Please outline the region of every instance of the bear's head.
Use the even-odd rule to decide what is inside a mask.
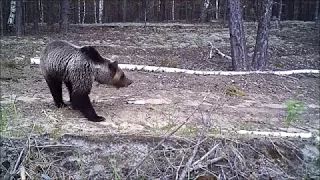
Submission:
[[[99,83],[101,84],[105,84],[110,85],[118,89],[123,87],[127,87],[134,82],[131,79],[127,78],[125,74],[119,66],[117,61],[113,61],[115,62],[109,62],[104,64],[98,68],[95,76],[95,80]]]

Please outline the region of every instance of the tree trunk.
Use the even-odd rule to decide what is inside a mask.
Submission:
[[[0,31],[1,29],[0,36],[3,37],[4,35],[4,10],[3,1],[0,1]]]
[[[126,22],[127,17],[125,16],[127,16],[126,11],[127,13],[127,0],[123,0],[123,2],[122,6],[123,4],[122,8],[123,14],[122,21],[125,22]]]
[[[282,15],[282,11],[283,1],[281,0],[279,0],[279,4],[277,5],[279,5],[278,14],[278,20],[277,21],[278,29],[281,30],[281,25]]]
[[[81,21],[82,25],[83,24],[85,23],[86,13],[86,0],[79,0],[81,1],[81,5],[80,5],[82,14]]]
[[[160,13],[161,21],[165,21],[166,19],[166,0],[160,0]]]
[[[24,33],[23,18],[23,3],[22,1],[24,0],[17,0],[16,3],[16,26],[15,24],[16,31],[16,35],[18,36],[22,36]]]
[[[40,0],[40,6],[39,4],[40,8],[40,14],[41,12],[40,17],[40,22],[43,23],[44,23],[44,9],[43,0]]]
[[[175,0],[172,0],[172,10],[171,8],[172,14],[172,20],[175,21]]]
[[[144,26],[146,27],[147,19],[147,0],[143,0],[143,4],[144,14],[144,24],[145,22]]]
[[[226,27],[226,25],[228,17],[228,4],[227,3],[229,2],[225,2],[223,8],[224,6],[223,13],[223,27]]]
[[[93,18],[95,17],[94,10],[95,9],[94,5],[94,1],[90,0],[85,0],[85,17],[84,22],[87,23],[94,23],[95,19]]]
[[[272,7],[273,1],[271,0],[262,0],[262,1],[259,8],[260,10],[258,24],[258,29],[254,54],[253,61],[253,66],[254,70],[260,70],[266,67],[266,66],[268,62],[268,52],[267,54],[268,46],[268,39],[270,27],[270,22],[272,11]]]
[[[60,15],[61,19],[60,28],[60,33],[66,34],[68,32],[69,26],[68,18],[69,10],[69,0],[62,0],[60,1],[61,5],[61,17]]]
[[[103,13],[104,9],[103,4],[103,0],[99,0],[99,23],[102,23]]]
[[[10,4],[10,13],[7,24],[10,26],[12,26],[14,24],[14,20],[16,15],[16,7],[17,9],[16,4],[17,2],[14,0],[12,0]]]
[[[240,4],[240,0],[228,0],[229,23],[230,39],[231,49],[232,65],[234,70],[242,70],[244,71],[249,70],[249,64],[247,61],[247,54],[245,42],[245,37],[243,23],[242,14]]]
[[[94,22],[92,23],[97,23],[97,5],[96,0],[93,0],[93,18]]]
[[[188,21],[188,0],[185,0],[185,19],[187,23]]]
[[[300,4],[300,0],[293,0],[294,2],[293,1],[294,5],[294,11],[293,9],[294,15],[293,16],[294,20],[296,20],[300,19],[300,10],[301,12]]]
[[[79,23],[79,16],[80,18],[79,11],[80,13],[79,8],[80,10],[79,5],[79,0],[73,0],[71,1],[72,5],[71,4],[73,11],[73,23],[75,24]]]
[[[209,0],[202,0],[201,5],[201,11],[200,20],[202,23],[206,22],[207,16],[207,9],[209,4],[208,3],[210,2],[206,2]]]
[[[39,0],[35,0],[34,4],[33,5],[35,13],[34,14],[35,17],[33,17],[34,19],[33,24],[34,22],[33,29],[34,31],[38,31],[39,29],[39,21],[40,15]]]
[[[317,23],[319,23],[318,19],[319,17],[319,0],[316,0],[315,9],[314,20],[317,26]]]
[[[45,9],[45,17],[44,19],[47,24],[49,28],[49,29],[53,30],[54,26],[54,21],[55,23],[56,16],[54,12],[54,5],[55,1],[53,0],[43,0],[44,5]]]
[[[283,4],[282,0],[279,0],[279,2],[278,7],[279,5],[278,12],[278,21],[280,22],[282,18],[281,19],[282,15],[282,8]]]
[[[215,0],[215,17],[218,21],[219,17],[219,0]]]
[[[106,11],[108,11],[108,4],[106,3],[109,3],[105,0],[103,2],[103,18],[102,22],[104,23],[108,22],[108,13],[110,13]]]

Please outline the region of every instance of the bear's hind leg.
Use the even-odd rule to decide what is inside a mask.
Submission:
[[[46,78],[45,78],[48,85],[53,98],[55,103],[56,107],[60,108],[68,106],[63,102],[62,95],[62,81],[58,79],[54,78],[50,78],[48,77]]]
[[[66,81],[65,84],[68,90],[69,94],[70,101],[71,105],[72,106],[72,91],[73,93],[72,83],[68,81]],[[72,107],[75,111],[77,109],[74,107]]]
[[[73,92],[71,97],[72,101],[71,101],[73,109],[74,108],[80,110],[80,111],[89,121],[100,122],[105,120],[106,119],[102,117],[97,115],[91,103],[88,93],[79,93]]]

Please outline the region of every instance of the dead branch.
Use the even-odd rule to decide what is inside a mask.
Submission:
[[[226,176],[222,166],[219,168],[221,168],[221,172],[223,177],[222,179],[226,180],[224,179],[226,179]],[[221,178],[220,175],[219,173],[219,180]]]
[[[21,180],[26,180],[26,171],[24,167],[25,166],[21,166],[20,169],[20,174]]]
[[[201,131],[201,133],[199,137],[198,138],[197,144],[196,145],[193,151],[193,153],[191,157],[189,159],[180,176],[179,180],[181,180],[185,179],[185,177],[187,173],[188,170],[189,172],[191,164],[192,163],[194,158],[198,151],[200,143],[201,143],[201,141],[203,138],[204,131]]]
[[[207,96],[205,96],[202,101],[187,118],[187,119],[182,123],[175,129],[164,137],[155,147],[151,149],[149,153],[139,162],[137,166],[136,166],[127,174],[126,179],[129,179],[129,176],[140,167],[143,163],[155,150],[156,149],[162,144],[171,136],[176,132],[184,125],[187,123],[194,114],[199,108],[201,104],[205,101],[206,97]]]
[[[179,171],[181,167],[185,157],[185,153],[182,158],[182,160],[181,160],[176,172],[176,180],[178,179],[179,175]]]
[[[291,166],[293,166],[290,160],[288,159],[282,154],[278,148],[278,146],[274,144],[274,142],[268,137],[269,140],[272,144],[274,148],[277,152],[282,158],[283,159]]]
[[[216,145],[211,149],[204,155],[198,160],[191,165],[193,166],[197,165],[200,161],[202,161],[216,149],[220,144],[220,143]]]
[[[196,171],[202,168],[207,167],[212,164],[214,164],[226,158],[222,156],[220,157],[219,157],[212,159],[208,160],[205,164],[206,165],[202,165],[200,162],[200,164],[198,163],[194,166],[191,168],[190,167],[190,172],[192,171]]]
[[[225,58],[229,60],[231,60],[233,59],[229,56],[221,52],[218,48],[214,47],[212,43],[209,41],[207,42],[210,44],[211,48],[209,56],[210,60],[211,59],[213,55],[213,50],[215,50],[215,53],[219,55],[223,58]]]
[[[18,159],[17,159],[14,167],[10,173],[11,176],[10,179],[11,180],[13,179],[15,174],[17,174],[18,167],[19,167],[23,160],[22,157],[26,149],[30,147],[27,146],[30,146],[30,141],[32,134],[33,134],[36,123],[35,121],[34,123],[30,133],[29,134],[26,142],[24,147],[21,151],[18,157]]]

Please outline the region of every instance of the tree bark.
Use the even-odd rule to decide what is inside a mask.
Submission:
[[[317,26],[317,23],[319,23],[318,19],[319,17],[319,0],[316,0],[315,9],[314,20]]]
[[[80,10],[79,3],[80,5],[79,0],[72,0],[71,4],[72,2],[73,14],[73,23],[77,24],[78,23],[79,23],[80,16],[79,12],[80,14],[79,8]]]
[[[147,0],[143,0],[143,4],[144,16],[144,21],[145,25],[144,25],[146,28],[147,18]]]
[[[16,22],[15,26],[16,30],[16,35],[18,36],[22,36],[24,33],[23,18],[23,12],[22,14],[23,8],[23,3],[22,1],[24,0],[17,0],[16,3]]]
[[[165,21],[166,19],[166,0],[160,0],[160,13],[161,21]]]
[[[12,0],[10,3],[10,11],[7,24],[12,27],[14,25],[14,21],[16,17],[16,7],[17,9],[16,4],[17,2],[14,0]]]
[[[4,10],[3,1],[0,1],[0,31],[1,29],[0,36],[3,37],[4,35]]]
[[[36,16],[32,18],[34,18],[33,24],[34,22],[33,29],[33,30],[38,31],[39,29],[39,21],[40,15],[39,0],[35,0],[34,5],[33,3],[34,7],[34,12],[35,10],[34,16]]]
[[[207,16],[207,12],[208,4],[206,3],[210,3],[206,1],[208,0],[202,0],[201,8],[201,12],[200,21],[203,22],[201,23],[206,22]]]
[[[39,4],[40,8],[39,6],[40,10],[40,22],[43,23],[44,23],[44,9],[43,0],[40,0],[40,6]]]
[[[85,3],[85,15],[84,22],[87,23],[94,23],[95,21],[95,16],[94,9],[95,9],[94,5],[94,1],[90,0],[86,0],[84,1]]]
[[[241,70],[245,71],[249,70],[249,64],[247,61],[247,52],[245,42],[245,37],[243,23],[242,14],[240,4],[240,0],[228,0],[229,24],[230,37],[231,51],[232,62],[233,70]]]
[[[219,0],[215,0],[215,18],[218,19],[219,19]]]
[[[108,22],[108,18],[109,20],[108,16],[108,12],[109,8],[108,10],[108,4],[106,3],[109,3],[105,0],[103,2],[103,13],[102,22],[104,23]]]
[[[279,5],[278,10],[278,18],[279,24],[282,18],[282,8],[283,4],[282,0],[279,0],[279,2],[278,7]]]
[[[61,5],[61,17],[60,15],[61,19],[60,28],[60,33],[66,34],[68,32],[69,26],[69,21],[68,23],[69,19],[68,17],[69,13],[69,0],[62,0],[60,1]]]
[[[122,21],[125,22],[126,22],[127,18],[127,13],[126,15],[127,9],[127,0],[123,0],[123,2],[122,6],[123,4],[122,8],[123,14]]]
[[[263,0],[260,4],[260,10],[258,24],[258,29],[254,54],[253,61],[253,66],[254,70],[260,70],[266,67],[266,66],[268,62],[268,52],[267,54],[268,46],[268,39],[270,27],[270,22],[272,11],[272,7],[273,1],[271,0]]]
[[[172,20],[175,21],[175,0],[172,0],[172,7],[171,11],[172,15]]]
[[[301,12],[300,14],[301,9],[301,5],[300,0],[293,0],[294,2],[293,1],[294,5],[294,11],[293,9],[294,15],[293,16],[294,20],[300,20],[301,16]]]
[[[81,9],[80,7],[81,11],[80,15],[82,15],[81,18],[81,23],[84,24],[85,22],[85,20],[86,16],[85,18],[86,14],[86,0],[80,0],[81,6],[80,4]]]

